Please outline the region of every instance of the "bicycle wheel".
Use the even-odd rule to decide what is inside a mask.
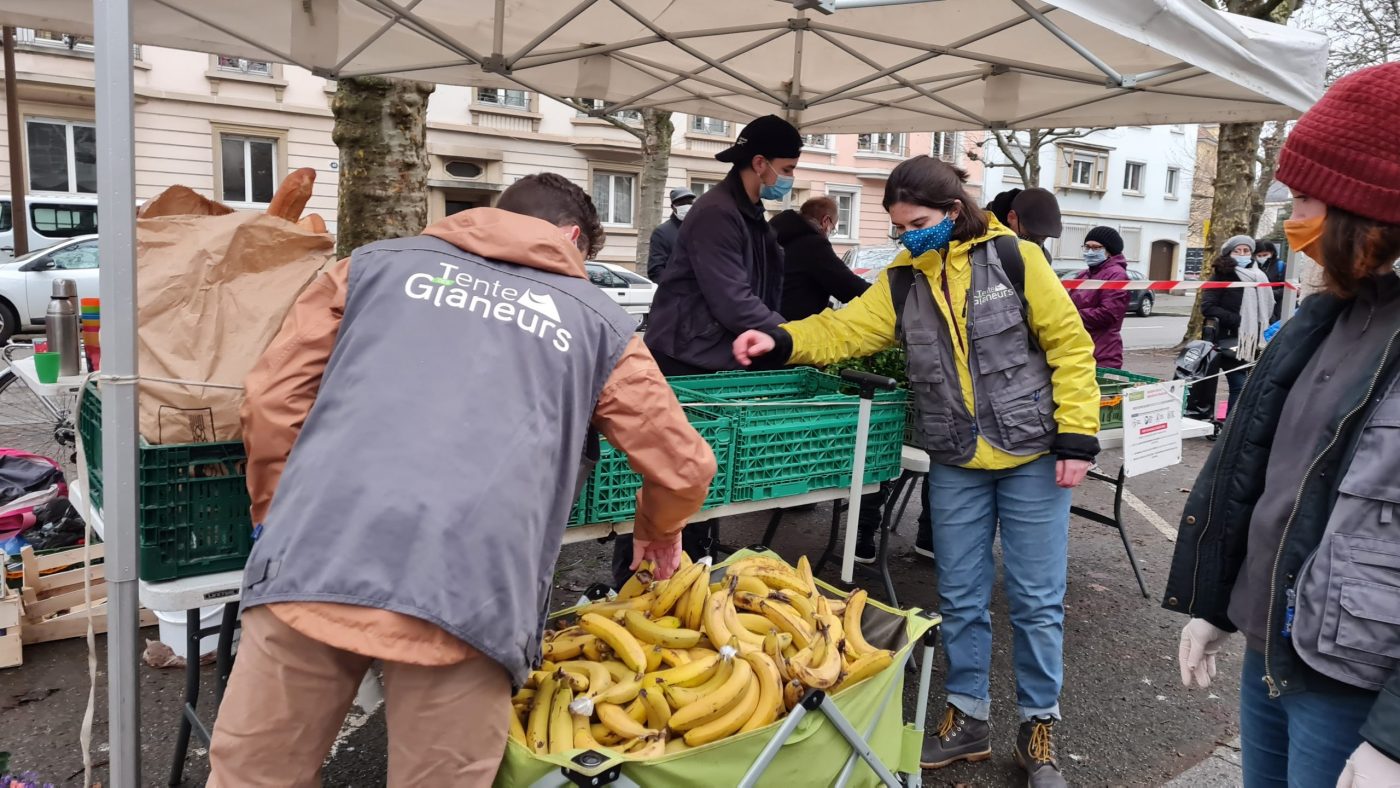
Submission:
[[[54,459],[65,466],[65,471],[71,473],[76,463],[76,436],[71,414],[76,404],[76,395],[68,395],[52,398],[40,397],[8,368],[0,373],[0,446],[19,449]]]

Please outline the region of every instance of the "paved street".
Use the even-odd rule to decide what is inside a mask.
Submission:
[[[1059,728],[1058,750],[1072,785],[1162,785],[1202,762],[1217,772],[1228,763],[1215,752],[1237,735],[1237,672],[1244,645],[1236,638],[1222,652],[1219,682],[1208,691],[1181,689],[1175,659],[1177,634],[1184,620],[1160,608],[1159,597],[1172,550],[1175,524],[1188,488],[1211,445],[1200,439],[1186,443],[1183,465],[1130,480],[1125,526],[1152,597],[1140,597],[1118,534],[1109,528],[1077,520],[1071,526],[1070,585],[1067,600],[1064,724]],[[85,645],[78,639],[28,648],[24,667],[0,673],[0,706],[12,695],[37,690],[54,693],[6,712],[2,749],[12,752],[12,765],[33,770],[59,785],[82,784],[78,732],[87,695]],[[1016,726],[1006,601],[998,590],[993,607],[994,759],[978,765],[959,765],[925,775],[927,785],[1011,786],[1024,783],[1011,755]],[[144,785],[165,783],[175,736],[182,685],[181,671],[141,668]],[[326,786],[381,786],[385,778],[385,730],[382,710],[352,714],[325,769]],[[894,539],[893,577],[903,605],[937,606],[934,566],[911,551],[917,513],[911,506]],[[562,604],[577,597],[590,582],[606,579],[611,545],[591,543],[567,547],[559,561],[554,599]],[[786,558],[819,554],[830,519],[829,505],[788,515],[773,547]],[[757,514],[724,522],[723,541],[739,546],[759,541],[767,517]],[[1174,356],[1169,352],[1129,352],[1129,369],[1165,377]],[[1094,483],[1076,493],[1076,503],[1100,511],[1112,511],[1111,488]],[[99,765],[106,760],[106,693],[104,684],[98,688],[94,745]],[[201,747],[192,752],[186,772],[189,785],[201,785],[208,770],[207,752]],[[942,655],[935,665],[932,709],[941,708]],[[204,671],[203,707],[213,706],[213,667]],[[912,714],[917,679],[911,674],[905,689],[906,713]],[[1108,451],[1101,459],[1101,467],[1116,472],[1120,455]],[[105,672],[105,640],[99,636],[99,682]],[[878,589],[878,579],[869,575],[858,579],[867,588]],[[1234,774],[1226,771],[1215,785],[1230,785]],[[1197,784],[1194,771],[1179,784]],[[835,580],[835,568],[827,568],[824,579]],[[101,765],[95,779],[106,781]]]

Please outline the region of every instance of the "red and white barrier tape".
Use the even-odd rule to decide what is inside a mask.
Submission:
[[[1091,290],[1148,290],[1157,291],[1211,289],[1226,289],[1263,287],[1276,288],[1281,287],[1297,290],[1297,286],[1288,282],[1235,282],[1200,280],[1162,281],[1140,280],[1117,280],[1109,281],[1085,279],[1087,280],[1062,280],[1065,287],[1070,290],[1082,289]]]

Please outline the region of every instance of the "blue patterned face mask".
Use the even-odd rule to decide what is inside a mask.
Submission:
[[[950,241],[954,228],[954,222],[951,216],[946,216],[937,224],[929,227],[907,230],[900,235],[898,240],[908,249],[913,257],[917,258],[931,250],[946,246]]]

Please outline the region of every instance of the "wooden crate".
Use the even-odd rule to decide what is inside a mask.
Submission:
[[[22,665],[21,622],[22,616],[21,599],[18,593],[10,590],[4,583],[0,581],[0,669]],[[0,552],[0,562],[4,561],[4,554]]]
[[[23,582],[19,597],[22,614],[19,623],[20,640],[26,645],[86,635],[89,619],[95,633],[104,633],[107,628],[107,593],[104,564],[92,563],[104,557],[105,547],[100,543],[87,548],[86,564],[83,546],[38,557],[29,546],[21,551]],[[156,623],[151,611],[141,610],[140,627]],[[89,589],[85,592],[83,585],[85,573],[89,579]]]

